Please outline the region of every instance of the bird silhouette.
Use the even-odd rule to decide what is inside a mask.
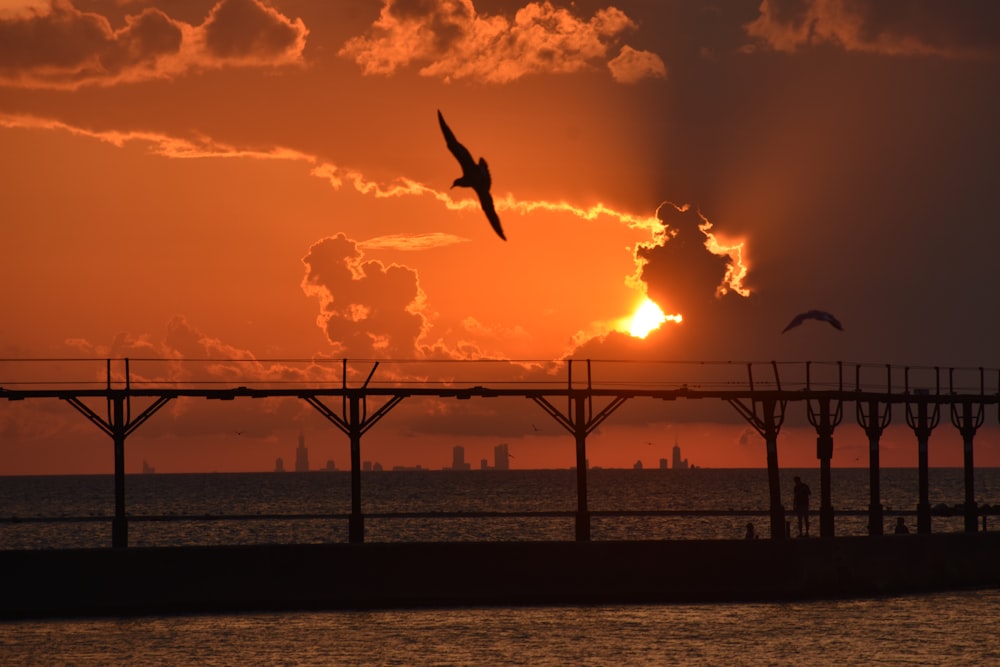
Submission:
[[[795,316],[787,326],[781,331],[784,333],[793,328],[798,326],[808,319],[814,319],[827,322],[835,328],[843,331],[843,327],[837,318],[828,312],[817,310],[809,310]]]
[[[484,158],[480,157],[479,162],[475,162],[470,153],[456,138],[454,134],[446,123],[440,111],[438,109],[438,120],[448,148],[458,161],[462,169],[462,176],[454,180],[452,187],[460,186],[472,188],[476,192],[482,208],[493,229],[501,239],[506,240],[490,192],[491,178],[487,163]]]

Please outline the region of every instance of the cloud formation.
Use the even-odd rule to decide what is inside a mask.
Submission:
[[[243,148],[220,142],[203,135],[187,138],[156,132],[120,130],[95,130],[65,123],[57,119],[25,114],[9,114],[0,112],[0,128],[43,130],[65,132],[74,136],[86,137],[121,148],[129,144],[137,144],[145,146],[151,154],[174,159],[241,158],[265,160],[299,161],[314,165],[318,160],[313,156],[291,149],[278,146],[267,149],[257,149]]]
[[[680,206],[667,202],[657,211],[667,230],[667,236],[661,242],[639,245],[635,251],[638,269],[636,278],[646,284],[651,298],[665,309],[682,314],[686,321],[697,322],[710,302],[732,292],[744,297],[749,296],[750,290],[743,284],[749,269],[743,254],[744,242],[723,242],[711,231],[712,225],[707,218],[687,205]]]
[[[1000,5],[994,2],[975,0],[962,0],[946,3],[933,0],[913,0],[906,2],[881,2],[877,0],[762,0],[759,17],[745,26],[746,32],[765,46],[778,51],[789,52],[821,44],[833,44],[845,50],[895,56],[932,56],[952,58],[996,57],[1000,52]]]
[[[428,325],[422,310],[424,298],[415,270],[398,264],[386,265],[377,260],[366,260],[356,242],[341,233],[316,242],[302,260],[308,269],[301,285],[307,295],[316,297],[321,304],[317,323],[324,331],[336,354],[353,357],[406,359],[416,357]]]
[[[227,343],[200,330],[183,316],[177,315],[170,319],[162,336],[124,332],[117,334],[109,344],[96,343],[80,338],[71,338],[64,341],[67,347],[89,358],[78,360],[95,371],[92,379],[102,381],[106,378],[103,359],[112,359],[110,369],[113,382],[125,382],[124,359],[129,359],[129,379],[134,388],[147,384],[181,386],[192,384],[201,388],[230,387],[237,385],[265,386],[292,383],[300,385],[315,382],[339,384],[342,375],[340,363],[333,360],[277,360],[259,359],[250,351]],[[288,424],[300,423],[309,408],[295,399],[271,398],[228,402],[226,409],[220,411],[216,401],[180,398],[172,401],[142,428],[143,434],[153,437],[167,434],[185,436],[225,435],[232,438],[236,427],[249,438],[269,437]],[[60,420],[78,421],[75,417],[59,416]]]
[[[620,83],[631,84],[647,78],[665,78],[668,70],[660,57],[648,51],[639,51],[627,45],[623,45],[618,56],[608,62],[608,67],[614,80]]]
[[[177,384],[193,381],[201,384],[243,382],[250,380],[256,383],[281,382],[291,380],[301,382],[332,379],[334,373],[307,360],[293,365],[288,361],[260,360],[251,351],[237,347],[204,333],[189,322],[185,316],[177,315],[168,320],[164,336],[159,340],[148,334],[137,335],[127,332],[118,333],[109,344],[95,343],[82,338],[68,338],[64,342],[68,348],[93,359],[130,359],[135,361],[130,368],[130,381],[140,384],[146,382]],[[124,381],[124,368],[115,367],[112,374],[115,379]]]
[[[193,70],[237,66],[273,66],[300,63],[308,32],[301,19],[290,20],[260,0],[219,0],[202,25],[193,25],[172,18],[159,9],[149,8],[125,17],[125,26],[115,29],[106,16],[78,9],[71,0],[51,0],[49,6],[0,15],[0,85],[32,88],[73,89],[90,85],[112,85],[177,76]]]
[[[308,32],[301,19],[290,20],[275,9],[265,5],[259,0],[221,0],[211,11],[201,28],[206,49],[212,56],[231,64],[237,63],[250,65],[291,63],[300,59]]]
[[[450,234],[437,233],[413,234],[395,234],[376,237],[358,243],[358,247],[364,250],[375,249],[387,249],[413,251],[430,249],[468,242],[469,239]]]
[[[418,63],[420,75],[447,80],[471,79],[489,83],[507,83],[534,73],[564,74],[592,69],[596,63],[606,59],[609,51],[623,32],[637,26],[624,12],[613,7],[598,10],[590,19],[579,18],[568,9],[554,7],[550,1],[532,2],[517,10],[513,18],[478,13],[471,0],[386,0],[379,17],[367,34],[350,39],[339,53],[354,60],[366,75],[389,75],[406,66]],[[664,76],[665,67],[657,55],[626,48],[608,64],[616,80],[628,83],[650,76]]]

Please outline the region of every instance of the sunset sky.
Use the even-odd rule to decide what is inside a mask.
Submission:
[[[0,358],[239,359],[259,377],[305,378],[309,359],[436,360],[413,368],[413,378],[450,360],[836,361],[917,366],[1000,367],[1000,318],[994,293],[1000,230],[1000,7],[995,1],[761,0],[688,1],[285,0],[0,0]],[[146,459],[161,472],[271,470],[277,457],[293,463],[297,435],[305,434],[312,465],[349,466],[347,438],[302,401],[173,401],[130,437],[126,469],[135,473]],[[394,465],[447,466],[458,443],[476,468],[500,441],[510,443],[513,467],[573,466],[573,439],[530,400],[424,402],[408,399],[365,435],[363,459]],[[619,409],[588,442],[591,465],[655,467],[677,441],[691,463],[708,467],[764,467],[763,442],[727,404],[632,402]],[[0,475],[112,471],[111,440],[62,401],[0,403]],[[438,109],[475,158],[487,158],[506,242],[494,235],[471,190],[448,187],[462,173],[437,127]],[[778,459],[783,466],[815,467],[815,433],[799,414],[781,434]],[[866,466],[868,449],[851,404],[835,436],[834,466]],[[898,409],[884,444],[883,465],[916,465],[915,440]],[[961,465],[961,439],[945,415],[931,439],[931,465]],[[977,437],[976,464],[1000,466],[996,407]],[[643,339],[629,334],[634,314],[648,296],[670,318]],[[816,308],[837,314],[844,331],[813,321],[781,334],[795,313]],[[1,386],[22,366],[0,361]]]

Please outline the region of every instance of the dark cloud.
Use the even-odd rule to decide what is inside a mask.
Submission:
[[[121,55],[122,63],[141,63],[165,54],[175,53],[179,51],[182,43],[182,33],[177,23],[158,10],[149,9],[136,16],[131,16],[126,19],[128,27],[116,34],[116,42]]]
[[[176,53],[180,48],[182,32],[180,26],[158,10],[149,9],[128,18],[125,28],[114,32],[106,18],[100,15],[81,11],[69,3],[53,3],[47,11],[14,16],[0,21],[0,71],[8,81],[30,79],[35,76],[54,82],[61,80],[78,80],[89,77],[113,76],[126,68],[148,62],[166,54]]]
[[[960,0],[946,3],[933,0],[911,0],[907,2],[880,2],[876,0],[764,0],[760,7],[760,16],[746,26],[747,32],[771,48],[789,52],[827,42],[846,50],[895,55],[926,55],[946,57],[996,57],[1000,52],[1000,4],[987,0]]]
[[[206,46],[212,55],[222,58],[240,59],[247,58],[254,59],[280,57],[301,52],[307,32],[301,19],[293,21],[287,18],[274,9],[266,6],[257,0],[222,0],[213,9],[203,27]]]
[[[419,22],[433,35],[433,48],[439,52],[446,52],[466,31],[465,26],[474,18],[475,10],[469,5],[462,2],[431,0],[395,0],[386,6],[389,15],[402,22]]]
[[[620,83],[634,83],[647,78],[663,78],[667,76],[667,70],[662,60],[657,55],[647,51],[639,51],[625,44],[621,50],[618,56],[608,62],[608,66],[614,80]]]
[[[649,296],[668,313],[680,313],[689,322],[696,321],[720,298],[725,296],[727,271],[732,262],[729,256],[714,254],[706,247],[707,236],[702,229],[708,222],[692,207],[677,207],[667,204],[660,208],[659,216],[669,231],[665,243],[637,248],[636,256],[645,262],[639,277],[646,283]]]
[[[3,69],[46,67],[70,70],[76,70],[93,67],[100,63],[93,63],[95,54],[100,54],[113,39],[108,21],[99,15],[80,12],[71,4],[53,4],[48,12],[32,12],[26,15],[17,15],[0,22],[0,65]]]
[[[257,0],[222,0],[213,8],[204,24],[196,26],[173,19],[160,10],[150,8],[124,17],[125,26],[115,30],[107,17],[98,13],[81,11],[71,1],[53,1],[47,8],[30,10],[0,17],[0,85],[40,88],[74,89],[84,85],[108,85],[177,76],[193,69],[215,68],[230,65],[277,65],[299,61],[308,31],[301,20],[292,21]]]

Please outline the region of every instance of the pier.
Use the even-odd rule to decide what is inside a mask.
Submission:
[[[256,376],[260,361],[131,359],[61,360],[0,360],[0,399],[11,401],[61,400],[113,440],[115,498],[109,549],[0,550],[1,617],[448,605],[612,603],[799,599],[887,594],[1000,585],[1000,532],[986,532],[986,516],[997,510],[975,504],[975,433],[1000,403],[1000,371],[981,368],[917,368],[835,363],[651,363],[579,360],[560,362],[483,362],[299,361],[302,380]],[[126,511],[125,464],[128,438],[173,399],[188,398],[221,401],[249,400],[282,396],[310,404],[350,441],[350,499],[347,543],[163,547],[129,547],[129,516]],[[570,541],[367,543],[362,503],[362,438],[401,401],[418,396],[449,400],[525,399],[566,430],[575,452],[576,510],[547,513],[572,516],[575,538]],[[591,540],[592,517],[644,512],[592,512],[588,503],[587,437],[627,401],[718,401],[734,409],[764,440],[767,464],[769,540]],[[816,454],[820,467],[819,539],[790,540],[781,496],[778,438],[787,414],[802,409],[817,434]],[[884,536],[879,457],[880,437],[895,415],[902,414],[916,440],[919,466],[916,534]],[[851,413],[869,442],[867,536],[836,536],[830,469],[835,431]],[[928,441],[945,414],[963,438],[964,504],[951,508],[932,508],[929,501]],[[962,515],[964,531],[931,535],[931,516],[944,512]]]
[[[966,532],[975,533],[990,507],[981,511],[975,500],[974,440],[987,412],[1000,406],[1000,370],[979,368],[900,367],[832,362],[638,362],[603,360],[530,361],[314,360],[274,360],[302,380],[269,377],[261,370],[268,360],[196,359],[0,359],[0,400],[56,400],[65,402],[111,438],[113,444],[115,511],[111,524],[111,547],[127,549],[129,518],[126,511],[125,462],[128,438],[171,400],[186,398],[225,401],[283,397],[307,402],[350,441],[351,508],[348,520],[348,542],[365,543],[365,516],[362,510],[362,438],[407,397],[428,397],[450,400],[517,398],[532,402],[573,438],[576,468],[575,540],[590,541],[592,513],[588,503],[587,437],[628,401],[717,401],[730,405],[765,441],[770,503],[768,514],[770,540],[785,540],[788,528],[779,483],[778,436],[790,408],[803,410],[816,431],[820,481],[819,525],[821,537],[835,537],[830,472],[835,430],[851,410],[869,440],[869,536],[883,535],[884,510],[880,498],[879,440],[895,414],[902,412],[917,441],[919,478],[916,532],[930,534],[932,510],[928,490],[928,441],[944,412],[963,437],[965,501],[961,506]]]

